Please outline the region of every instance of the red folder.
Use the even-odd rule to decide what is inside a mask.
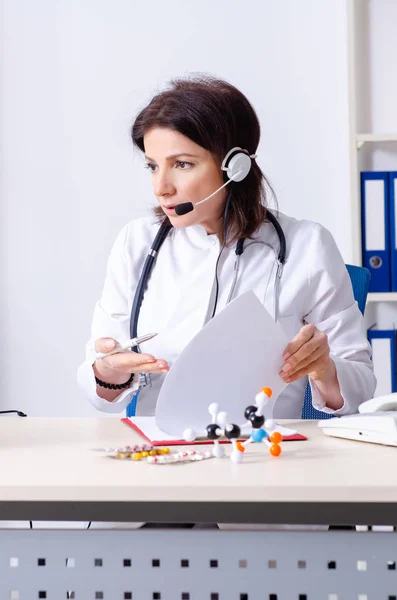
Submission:
[[[137,433],[147,442],[154,446],[168,446],[189,445],[206,444],[211,443],[206,439],[199,439],[192,442],[187,442],[184,440],[153,440],[149,439],[141,429],[129,418],[122,418],[121,421],[133,429]],[[304,435],[297,433],[293,435],[283,436],[283,441],[303,441],[308,439]],[[230,443],[229,440],[219,440],[221,444],[226,443]]]

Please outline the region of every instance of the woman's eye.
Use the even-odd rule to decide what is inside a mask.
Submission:
[[[190,168],[192,165],[193,167],[192,163],[185,161],[178,161],[180,160],[176,161],[176,167],[181,169],[184,170]]]
[[[145,168],[151,171],[152,172],[154,172],[156,167],[157,166],[153,163],[146,163]]]

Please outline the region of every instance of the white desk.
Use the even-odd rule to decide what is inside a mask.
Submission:
[[[282,455],[277,458],[271,457],[264,445],[251,445],[247,451],[242,464],[235,464],[226,459],[215,459],[192,464],[154,466],[139,462],[113,460],[94,449],[139,443],[143,440],[116,418],[53,419],[49,418],[1,418],[0,423],[0,508],[2,519],[21,519],[155,521],[187,521],[350,524],[354,523],[397,524],[397,449],[332,438],[323,435],[316,422],[300,421],[286,421],[308,437],[308,442],[284,442]]]
[[[157,466],[129,461],[115,461],[94,449],[140,442],[137,435],[115,418],[76,419],[10,418],[0,418],[0,520],[63,520],[268,523],[397,524],[397,449],[325,437],[314,422],[287,422],[309,437],[309,441],[284,443],[281,458],[272,458],[264,446],[251,445],[241,465],[224,459],[191,464]],[[25,600],[33,598],[65,599],[67,590],[74,592],[69,597],[78,599],[133,600],[313,600],[397,600],[397,553],[396,534],[347,532],[259,532],[142,530],[138,531],[15,531],[0,531],[0,599]],[[11,566],[10,559],[18,559],[18,566]],[[189,567],[181,566],[181,560],[189,560]],[[161,562],[159,567],[152,566],[152,560]],[[210,567],[210,560],[219,562]],[[44,558],[45,565],[37,563]]]

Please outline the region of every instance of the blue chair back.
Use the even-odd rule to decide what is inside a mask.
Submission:
[[[354,297],[362,314],[364,313],[369,286],[370,280],[370,273],[368,269],[362,267],[351,265],[346,265],[346,267],[350,277],[352,285]],[[302,410],[302,419],[327,419],[332,417],[332,415],[316,410],[312,405],[312,397],[309,383],[308,383],[305,394],[304,402]]]

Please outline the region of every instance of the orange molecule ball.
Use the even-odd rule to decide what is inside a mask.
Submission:
[[[282,439],[282,435],[278,432],[274,432],[269,438],[269,440],[273,443],[277,444],[281,442],[283,438]]]
[[[272,396],[272,392],[271,388],[267,387],[264,387],[260,390],[270,398]]]
[[[243,453],[245,452],[245,448],[241,442],[239,440],[236,445],[238,450]]]
[[[281,447],[277,444],[272,444],[269,449],[271,455],[276,457],[280,455],[282,451]]]

